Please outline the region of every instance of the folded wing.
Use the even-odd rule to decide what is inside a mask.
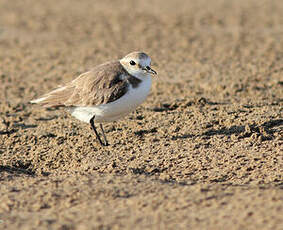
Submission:
[[[128,84],[127,80],[129,75],[118,60],[114,62],[109,62],[96,67],[92,70],[81,75],[77,78],[70,82],[44,95],[38,99],[31,101],[33,103],[39,104],[45,107],[55,107],[88,106],[94,106],[102,104],[106,104],[116,100],[121,97],[127,92]]]

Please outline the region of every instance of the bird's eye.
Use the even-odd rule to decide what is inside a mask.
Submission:
[[[146,66],[146,69],[148,70],[152,69],[148,66]]]
[[[131,60],[130,63],[131,65],[135,65],[136,64],[135,61]]]

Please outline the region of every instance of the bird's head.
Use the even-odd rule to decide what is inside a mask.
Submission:
[[[128,73],[139,78],[148,77],[149,75],[153,75],[157,74],[157,72],[151,68],[151,58],[146,54],[142,52],[132,52],[121,59],[120,62],[125,69],[126,69]]]

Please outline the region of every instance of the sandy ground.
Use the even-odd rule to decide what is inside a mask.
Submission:
[[[73,1],[1,0],[0,5],[0,229],[233,229],[283,229],[283,200],[282,157],[283,127],[282,108],[283,88],[283,1],[220,0],[214,1],[165,1],[161,0],[139,1]],[[32,99],[75,77],[96,65],[136,50],[143,50],[152,57],[154,68],[160,73],[153,83],[151,93],[146,102],[124,120],[105,125],[110,147],[100,147],[88,125],[79,122],[62,110],[48,110],[26,103]]]

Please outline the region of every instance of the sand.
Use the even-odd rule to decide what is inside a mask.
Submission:
[[[161,0],[139,1],[98,1],[52,0],[44,1],[28,0],[18,1],[2,0],[0,4],[0,229],[232,229],[283,229],[283,193],[282,164],[283,120],[282,116],[283,92],[283,1],[256,0],[218,1],[165,1]],[[46,109],[28,104],[29,101],[101,63],[122,57],[127,53],[141,49],[151,56],[158,75],[154,80],[151,92],[145,103],[123,120],[105,125],[106,134],[111,145],[107,147],[100,147],[88,124],[80,123],[62,109]]]

